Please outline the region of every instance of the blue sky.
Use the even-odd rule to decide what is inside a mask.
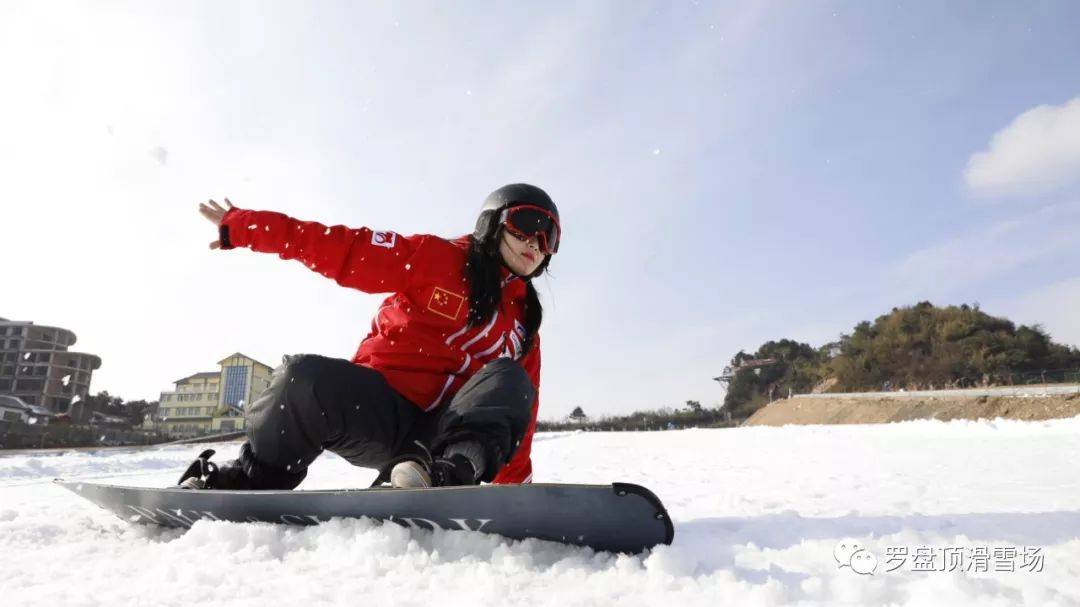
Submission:
[[[0,316],[68,327],[80,336],[76,348],[104,358],[91,386],[130,399],[154,398],[178,377],[206,369],[236,350],[275,366],[284,353],[313,352],[346,358],[353,354],[381,297],[344,289],[298,264],[246,251],[209,251],[215,230],[196,211],[199,201],[227,196],[239,207],[281,211],[305,220],[450,236],[468,232],[485,194],[507,182],[526,181],[545,187],[558,203],[564,220],[565,242],[538,287],[546,307],[541,417],[558,418],[580,404],[591,415],[723,400],[715,377],[734,353],[783,336],[820,344],[901,304],[979,302],[985,311],[1026,323],[1040,322],[1058,340],[1080,345],[1080,238],[1080,100],[1080,7],[1074,3],[630,3],[289,4],[285,3],[52,4],[15,1],[0,6],[0,73],[7,91],[0,101],[0,185],[7,278]]]

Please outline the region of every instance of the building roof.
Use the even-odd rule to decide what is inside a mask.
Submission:
[[[22,351],[37,352],[50,352],[59,353],[84,358],[88,358],[91,362],[91,370],[96,370],[100,368],[102,363],[101,357],[97,355],[83,352],[64,350],[36,349],[25,349]]]
[[[16,396],[6,395],[0,395],[0,405],[23,410],[28,414],[40,416],[50,416],[54,413],[43,406],[29,404]]]
[[[14,396],[6,395],[0,395],[0,405],[27,411],[29,410],[29,405],[19,398]]]
[[[188,376],[182,378],[173,382],[175,385],[192,379],[220,376],[221,371],[210,371],[208,372],[201,372]],[[273,369],[265,364],[239,352],[236,352],[218,361],[219,366],[227,360],[234,357],[241,357],[250,360],[254,363],[270,369]]]
[[[222,364],[230,358],[239,356],[247,359],[262,366],[267,368],[271,368],[270,366],[242,353],[238,352],[233,352],[235,353],[229,355],[218,361],[218,364]]]
[[[211,371],[209,372],[200,372],[180,379],[173,382],[174,384],[183,382],[192,379],[214,377],[220,377],[220,371]]]

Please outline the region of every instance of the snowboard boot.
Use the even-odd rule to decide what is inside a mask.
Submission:
[[[183,474],[177,484],[178,488],[199,490],[206,489],[240,490],[253,488],[251,481],[239,460],[232,460],[220,466],[209,459],[216,451],[208,448],[202,452]]]
[[[420,453],[404,455],[393,460],[385,466],[372,486],[377,486],[388,480],[392,488],[420,488],[474,485],[479,484],[480,475],[477,470],[483,471],[483,450],[477,443],[464,443],[449,446],[441,457],[433,457],[422,443],[416,440],[415,444],[420,447]]]

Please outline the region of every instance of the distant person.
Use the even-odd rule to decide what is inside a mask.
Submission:
[[[239,458],[217,466],[207,449],[182,475],[179,486],[194,489],[293,489],[303,481],[311,464],[325,448],[357,466],[379,469],[375,485],[388,482],[395,488],[531,482],[530,450],[537,419],[542,308],[531,280],[545,272],[561,241],[558,207],[542,189],[528,184],[513,184],[497,189],[485,199],[473,233],[452,239],[301,221],[277,212],[237,209],[225,198],[225,209],[212,200],[200,206],[200,213],[218,227],[220,237],[209,245],[211,249],[246,248],[295,260],[344,286],[370,293],[387,293],[355,355],[349,360],[306,354],[289,355],[273,373],[271,385],[245,409],[246,435]],[[319,314],[316,301],[305,313]]]

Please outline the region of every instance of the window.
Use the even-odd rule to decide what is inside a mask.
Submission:
[[[224,404],[232,406],[238,404],[244,397],[247,387],[247,368],[242,366],[229,366],[225,368],[226,373],[224,395]]]
[[[15,387],[15,391],[41,391],[43,387],[43,380],[30,380],[24,379],[16,382]]]

